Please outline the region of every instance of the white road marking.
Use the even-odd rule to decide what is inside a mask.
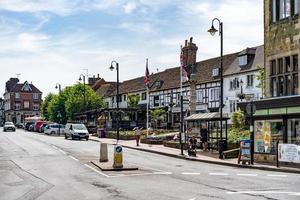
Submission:
[[[174,173],[170,172],[165,172],[162,171],[158,172],[153,172],[153,174],[162,175],[170,175]]]
[[[237,174],[237,176],[257,176],[257,174]]]
[[[230,174],[226,173],[209,173],[209,175],[214,176],[226,176]]]
[[[95,169],[87,164],[84,164],[84,165],[92,170],[97,173],[107,178],[111,177]]]
[[[300,192],[293,192],[277,191],[237,191],[235,192],[227,192],[227,194],[283,194],[296,196],[300,196]]]
[[[60,149],[58,149],[60,152],[66,155],[67,153],[64,151]]]
[[[125,177],[130,177],[139,176],[154,175],[168,175],[173,173],[171,172],[151,172],[153,173],[149,173],[133,174],[126,174],[128,175],[124,174],[120,174],[111,176],[109,176],[110,178]]]
[[[270,174],[266,176],[273,177],[287,177],[287,175],[282,175],[274,174]]]
[[[72,156],[69,156],[70,158],[76,161],[80,161],[78,159]]]
[[[196,172],[182,172],[182,175],[200,175],[200,173]]]

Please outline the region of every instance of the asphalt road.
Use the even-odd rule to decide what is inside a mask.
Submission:
[[[0,130],[0,199],[73,199],[107,199],[166,200],[183,199],[181,200],[226,199],[300,199],[300,174],[294,174],[235,168],[190,161],[173,158],[124,148],[124,162],[139,166],[141,170],[128,172],[100,172],[89,161],[99,159],[99,143],[92,141],[66,140],[62,137],[49,136],[20,130],[16,132],[4,132]],[[109,156],[112,157],[112,146],[109,146]]]

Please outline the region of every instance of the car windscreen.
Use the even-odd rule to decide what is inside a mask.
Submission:
[[[86,130],[86,129],[85,125],[81,124],[73,124],[72,128],[75,130]]]
[[[15,125],[11,122],[5,122],[5,125]]]

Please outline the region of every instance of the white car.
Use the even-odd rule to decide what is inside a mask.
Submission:
[[[14,131],[15,133],[16,130],[15,125],[11,122],[5,122],[3,129],[4,132],[9,131],[7,130]]]
[[[50,124],[46,126],[45,125],[44,132],[45,134],[52,135],[57,134],[55,135],[64,134],[65,128],[65,126],[61,124]]]
[[[73,141],[75,138],[82,139],[80,138],[85,138],[87,141],[89,138],[89,133],[87,129],[84,124],[76,123],[67,123],[65,127],[65,139],[69,139],[67,138],[71,137]]]

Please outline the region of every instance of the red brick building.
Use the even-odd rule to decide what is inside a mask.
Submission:
[[[23,123],[26,117],[36,116],[40,116],[40,110],[42,98],[42,92],[32,84],[31,84],[26,81],[23,83],[19,83],[19,78],[10,78],[6,83],[5,91],[4,96],[4,105],[5,121],[11,121],[15,123],[15,124],[19,123]]]

